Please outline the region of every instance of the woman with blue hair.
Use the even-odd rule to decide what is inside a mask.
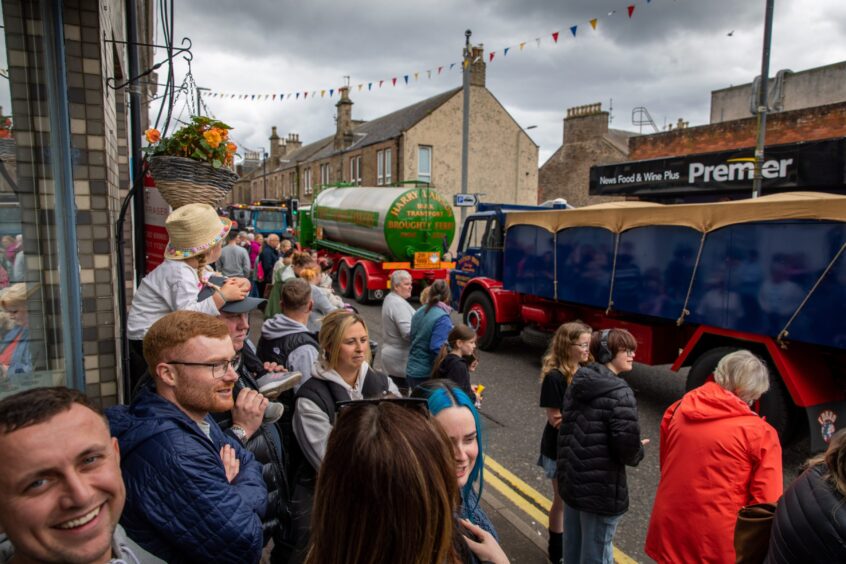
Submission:
[[[415,389],[413,396],[427,399],[430,414],[445,432],[450,440],[456,465],[456,474],[462,502],[458,516],[489,532],[498,542],[499,538],[490,520],[482,508],[480,502],[483,486],[483,441],[479,415],[474,403],[460,387],[452,381],[435,379],[424,382]]]

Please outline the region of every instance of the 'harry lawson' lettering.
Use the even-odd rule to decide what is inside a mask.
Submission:
[[[727,182],[741,180],[752,180],[754,173],[754,162],[735,162],[726,164],[712,165],[705,165],[701,163],[691,163],[689,167],[688,180],[690,184],[699,179],[704,182],[708,182],[712,180],[716,182]],[[782,178],[787,177],[787,168],[795,161],[791,158],[786,159],[774,160],[767,161],[762,165],[761,172],[762,177],[767,179]]]

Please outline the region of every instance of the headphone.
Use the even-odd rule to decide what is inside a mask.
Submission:
[[[601,364],[607,364],[613,360],[614,356],[608,345],[608,336],[610,332],[610,329],[606,329],[601,332],[600,339],[600,345],[596,361]]]

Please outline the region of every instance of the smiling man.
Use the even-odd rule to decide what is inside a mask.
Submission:
[[[162,562],[133,543],[118,524],[125,500],[125,491],[120,471],[117,441],[111,437],[105,420],[80,392],[64,388],[39,388],[17,394],[0,401],[0,449],[4,454],[4,461],[0,468],[0,527],[9,538],[3,540],[0,533],[0,562],[34,562],[101,563],[118,559],[129,562],[158,563]]]
[[[218,318],[197,312],[176,311],[155,322],[144,337],[144,353],[153,381],[141,391],[131,405],[112,408],[107,412],[113,434],[118,439],[123,457],[121,465],[127,492],[125,509],[121,522],[131,536],[143,547],[168,562],[259,562],[263,543],[261,519],[265,511],[267,496],[261,465],[238,441],[224,434],[209,413],[229,411],[233,406],[233,388],[238,377],[232,367],[236,356],[228,326]]]

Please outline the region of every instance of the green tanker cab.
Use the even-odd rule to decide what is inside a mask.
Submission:
[[[336,243],[381,255],[386,260],[405,261],[412,260],[416,252],[442,252],[451,245],[455,235],[455,220],[451,205],[443,196],[431,188],[356,187],[324,189],[316,198],[312,206],[312,218],[318,243]]]

